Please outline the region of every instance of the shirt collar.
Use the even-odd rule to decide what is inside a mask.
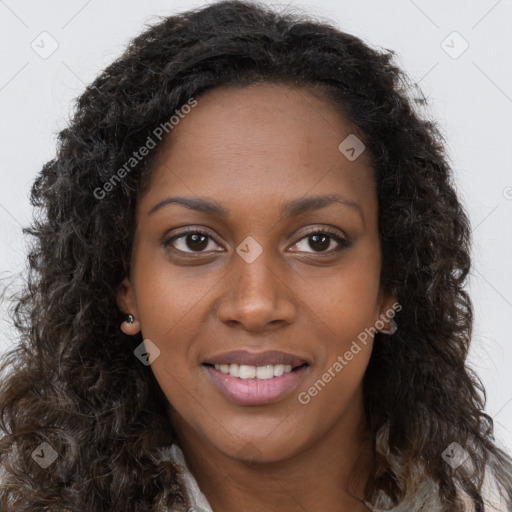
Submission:
[[[191,509],[197,512],[214,512],[205,496],[200,490],[197,481],[190,471],[186,463],[183,452],[177,443],[173,443],[170,450],[170,454],[173,460],[179,465],[189,498]]]

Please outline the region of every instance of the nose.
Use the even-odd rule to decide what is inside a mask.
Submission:
[[[294,322],[296,317],[296,308],[293,292],[285,281],[282,270],[270,257],[265,257],[271,250],[264,250],[256,260],[249,263],[237,255],[234,256],[235,261],[231,270],[225,277],[226,292],[221,299],[217,311],[217,315],[220,320],[230,326],[239,326],[245,330],[255,332],[278,328]]]

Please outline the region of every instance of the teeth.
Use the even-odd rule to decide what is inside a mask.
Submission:
[[[283,364],[259,366],[259,367],[245,365],[231,364],[216,364],[215,368],[223,373],[243,379],[255,379],[265,380],[280,376],[284,374],[292,371],[292,365],[283,365]]]
[[[253,366],[244,365],[240,365],[239,370],[239,378],[244,379],[252,379],[256,377],[257,368]]]
[[[228,373],[233,376],[238,377],[239,377],[239,365],[237,364],[232,364],[230,365],[229,366],[228,371],[223,371],[223,373]]]

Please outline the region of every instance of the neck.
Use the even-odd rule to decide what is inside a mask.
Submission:
[[[191,428],[177,428],[178,442],[183,451],[188,466],[215,512],[239,512],[242,504],[245,512],[276,512],[284,510],[310,510],[363,512],[368,510],[363,501],[365,487],[369,474],[372,457],[371,443],[363,413],[362,401],[358,407],[360,414],[354,422],[354,410],[346,411],[346,418],[339,422],[319,440],[286,460],[253,463],[228,456],[196,434]]]

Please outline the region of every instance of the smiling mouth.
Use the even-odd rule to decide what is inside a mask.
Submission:
[[[298,370],[301,368],[309,366],[308,362],[294,367],[288,364],[271,364],[259,366],[232,364],[218,364],[204,363],[204,366],[208,366],[227,375],[245,380],[253,379],[258,380],[266,380],[281,376]]]
[[[213,385],[223,396],[231,402],[241,406],[260,406],[275,403],[285,399],[304,381],[310,373],[308,369],[311,365],[307,362],[296,366],[281,364],[271,364],[259,366],[241,365],[235,363],[225,364],[203,363],[202,367],[206,370],[206,374]]]

